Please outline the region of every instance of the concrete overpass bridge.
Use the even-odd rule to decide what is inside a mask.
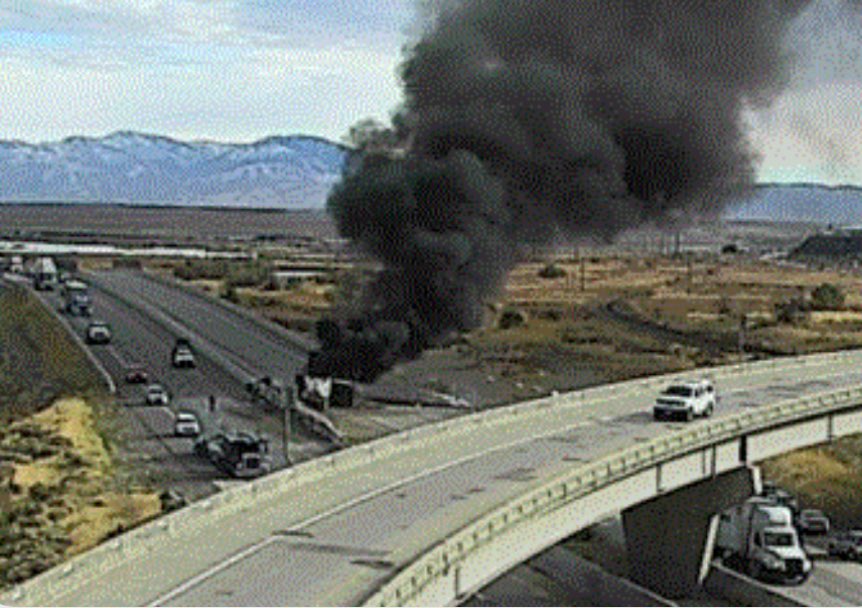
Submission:
[[[11,590],[0,599],[6,605],[208,605],[449,604],[480,587],[514,565],[608,515],[623,511],[636,578],[674,594],[696,583],[704,571],[710,516],[754,489],[747,465],[777,454],[862,431],[861,351],[768,361],[630,381],[496,409],[408,431],[333,454],[222,493],[135,530]],[[650,410],[656,391],[676,377],[711,376],[722,396],[715,419],[687,424],[653,423]],[[669,573],[673,576],[648,579],[649,572]]]

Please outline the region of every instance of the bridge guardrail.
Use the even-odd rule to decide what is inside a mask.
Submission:
[[[75,588],[97,578],[112,567],[146,551],[165,534],[212,524],[216,520],[250,507],[253,502],[285,494],[325,476],[345,472],[371,462],[384,455],[415,449],[424,442],[448,431],[465,432],[470,424],[482,425],[511,423],[516,420],[523,426],[527,426],[522,419],[546,414],[542,409],[579,407],[587,403],[615,398],[639,389],[659,387],[675,380],[700,375],[716,378],[732,377],[741,374],[767,373],[780,369],[790,369],[851,358],[862,360],[862,350],[753,362],[640,378],[474,413],[390,435],[294,466],[241,486],[234,487],[130,531],[25,582],[0,596],[0,603],[26,601],[37,604],[50,604],[50,598],[65,593],[59,589]],[[600,473],[593,473],[593,483],[597,483]]]
[[[660,437],[643,444],[633,446],[567,473],[481,517],[443,541],[406,567],[367,600],[364,605],[387,606],[407,604],[435,579],[448,573],[449,569],[466,560],[475,550],[526,522],[548,512],[559,509],[584,496],[655,465],[704,447],[783,423],[858,406],[862,400],[862,386],[778,402],[771,406],[713,421],[695,428]]]

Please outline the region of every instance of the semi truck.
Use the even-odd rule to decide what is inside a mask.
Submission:
[[[37,259],[32,268],[34,287],[37,290],[53,290],[57,283],[58,273],[56,265],[53,259],[49,257],[42,257]]]
[[[764,497],[755,497],[720,514],[715,546],[717,554],[729,565],[737,568],[760,580],[793,583],[800,583],[808,578],[813,565],[801,545],[797,533],[792,523],[792,514],[789,508],[777,504]]]
[[[71,316],[90,316],[92,312],[92,301],[89,293],[87,284],[78,280],[67,280],[60,291],[63,298],[63,310]]]
[[[293,391],[291,387],[285,387],[283,383],[268,376],[251,380],[246,383],[246,388],[253,402],[266,408],[279,409],[287,408],[290,416],[294,418],[302,425],[312,433],[337,445],[343,445],[344,438],[329,418],[319,410],[324,409],[324,405],[329,403],[329,394],[325,398],[318,396],[319,400],[312,399],[309,404],[309,394],[302,392],[300,386],[305,387],[306,377],[301,375],[297,375],[297,392]],[[350,395],[352,401],[352,391]]]
[[[208,459],[217,467],[234,477],[243,478],[257,477],[268,473],[271,469],[268,441],[254,433],[230,431],[218,433],[210,437],[199,439],[194,446],[195,453]]]

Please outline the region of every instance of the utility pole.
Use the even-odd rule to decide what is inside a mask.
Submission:
[[[583,254],[583,251],[579,249],[580,259],[580,291],[585,293],[585,258]]]
[[[292,466],[289,450],[289,439],[291,431],[291,413],[294,402],[293,387],[284,382],[283,398],[282,405],[283,416],[282,420],[283,424],[283,450],[285,461],[288,466]]]

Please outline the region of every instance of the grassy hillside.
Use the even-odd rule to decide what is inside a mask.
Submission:
[[[54,317],[27,291],[17,286],[0,284],[0,422],[6,423],[34,412],[61,396],[89,394],[94,395],[102,391],[99,375],[85,355]]]
[[[157,493],[148,488],[134,488],[117,474],[110,439],[113,407],[92,364],[58,321],[25,289],[0,283],[0,588],[20,582],[99,542],[106,537],[151,518],[162,510]]]

